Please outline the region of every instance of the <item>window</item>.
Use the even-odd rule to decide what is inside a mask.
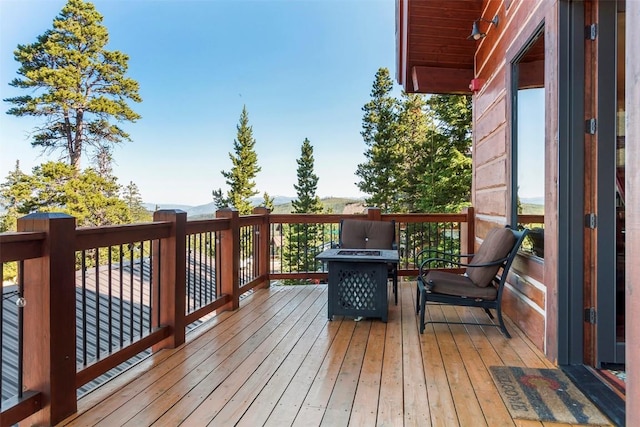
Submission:
[[[512,203],[512,222],[531,230],[529,237],[523,244],[523,250],[541,258],[545,257],[544,253],[545,161],[545,132],[544,29],[540,28],[512,64],[512,115],[512,192],[514,199]]]

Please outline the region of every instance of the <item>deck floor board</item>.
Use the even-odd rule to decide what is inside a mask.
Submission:
[[[305,286],[276,286],[255,292],[243,300],[239,310],[222,313],[187,335],[187,343],[176,349],[163,350],[80,399],[77,413],[60,424],[67,426],[125,425],[138,426],[211,426],[226,425],[249,426],[456,426],[503,425],[550,427],[557,424],[512,420],[489,373],[489,365],[515,365],[529,367],[554,367],[508,318],[507,326],[514,337],[509,341],[494,327],[427,323],[424,334],[419,334],[415,309],[415,283],[403,282],[399,288],[399,302],[396,306],[389,291],[388,323],[373,318],[358,321],[340,316],[327,320],[327,285]],[[487,322],[488,318],[480,308],[429,306],[429,317],[434,320]]]

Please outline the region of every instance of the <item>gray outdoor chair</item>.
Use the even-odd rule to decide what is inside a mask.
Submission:
[[[509,270],[528,231],[527,229],[519,230],[508,227],[491,229],[480,246],[476,254],[451,254],[436,250],[425,250],[416,255],[416,265],[419,265],[419,274],[417,280],[417,293],[416,310],[419,317],[420,333],[424,333],[426,304],[437,303],[450,305],[482,307],[492,320],[494,318],[489,309],[496,309],[498,324],[492,323],[449,322],[431,321],[426,323],[455,323],[499,327],[506,338],[511,338],[503,320],[501,303],[505,283]],[[465,274],[459,274],[440,270],[437,268],[459,268],[466,267]]]

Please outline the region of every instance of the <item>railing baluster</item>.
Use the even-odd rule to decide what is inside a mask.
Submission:
[[[202,282],[203,278],[202,275],[203,269],[202,271],[203,263],[203,233],[198,234],[199,244],[198,256],[199,262],[198,269],[199,267],[198,274],[198,289],[197,293],[198,297],[198,306],[202,306],[203,301],[202,298]]]
[[[23,389],[24,353],[24,305],[18,309],[18,353],[17,386],[17,394],[20,399],[23,395]],[[23,299],[24,293],[24,261],[20,260],[18,267],[18,297]]]
[[[95,264],[94,268],[95,274],[95,291],[94,295],[95,303],[95,315],[96,319],[95,330],[96,339],[95,348],[95,359],[98,360],[100,359],[101,342],[101,336],[100,332],[101,328],[100,321],[100,257],[99,255],[100,251],[97,247],[95,250]]]
[[[129,343],[133,342],[134,332],[134,311],[135,307],[134,300],[135,302],[134,291],[134,245],[132,242],[129,246],[129,285],[129,337],[128,341]]]
[[[112,262],[112,246],[109,246],[107,249],[108,285],[108,296],[107,294],[108,299],[107,303],[108,309],[108,316],[107,320],[108,326],[108,346],[110,350],[113,349],[113,294],[112,290],[113,282],[112,271],[113,267]]]
[[[156,270],[154,281],[150,281],[151,288],[156,290],[157,297],[156,304],[152,307],[155,311],[157,325],[161,325],[161,311],[160,307],[163,300],[162,289],[162,275]],[[156,251],[155,249],[154,254],[157,258],[158,265],[162,265],[163,260],[162,253],[162,242],[160,239],[157,243]],[[151,268],[152,275],[155,269]],[[157,286],[152,285],[157,282]]]
[[[140,241],[139,266],[140,264],[139,270],[140,278],[139,276],[140,283],[139,288],[139,314],[139,336],[142,337],[144,333],[144,318],[145,316],[144,309],[145,306],[144,301],[145,300],[144,295],[144,241]]]
[[[119,274],[119,317],[120,347],[124,347],[124,271],[123,267],[124,257],[123,245],[121,243],[119,246],[119,267],[120,265]]]
[[[5,297],[4,292],[4,288],[2,294],[0,298],[0,411],[2,411],[3,407],[4,398],[2,397],[4,390],[4,385],[2,372],[4,371],[4,356],[3,351],[4,345],[3,340],[5,332],[4,321],[4,301]],[[0,263],[0,274],[3,279],[4,277],[4,263]],[[20,366],[22,362],[22,358],[19,354],[18,361],[18,370],[20,373]],[[21,341],[19,337],[19,342]]]
[[[87,343],[87,314],[86,306],[87,308],[86,281],[86,252],[84,249],[81,254],[82,294],[82,307],[81,311],[82,315],[82,362],[83,366],[87,365],[88,354]]]

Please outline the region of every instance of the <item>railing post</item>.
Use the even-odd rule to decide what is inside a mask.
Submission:
[[[43,257],[25,260],[22,273],[24,278],[24,296],[26,303],[24,309],[23,378],[25,389],[39,391],[43,394],[42,410],[25,420],[24,425],[54,425],[77,411],[76,382],[76,300],[75,277],[75,238],[76,222],[74,217],[60,213],[34,213],[18,219],[17,230],[22,232],[35,231],[44,231],[47,235],[43,244]]]
[[[461,246],[460,248],[462,253],[470,254],[475,253],[475,222],[474,207],[468,207],[463,209],[463,213],[465,213],[467,217],[466,222],[461,225]]]
[[[165,348],[176,348],[185,342],[186,314],[186,228],[187,216],[186,212],[179,210],[159,210],[154,213],[153,221],[166,221],[172,223],[170,237],[154,242],[153,261],[153,279],[154,297],[152,303],[152,313],[160,312],[159,325],[165,325],[171,328],[170,336],[153,346],[153,352]]]
[[[381,212],[380,208],[374,207],[370,207],[368,208],[367,209],[367,218],[368,220],[379,221],[381,220]]]
[[[261,285],[256,286],[256,288],[268,288],[270,285],[269,273],[270,275],[270,244],[271,240],[270,233],[270,221],[269,217],[270,211],[267,207],[257,207],[253,209],[253,214],[258,214],[263,216],[262,220],[257,230],[257,236],[254,240],[257,244],[254,248],[254,253],[258,252],[258,275],[264,277],[265,279]]]
[[[239,277],[240,255],[240,237],[239,214],[237,210],[229,208],[217,210],[216,215],[217,218],[228,218],[230,221],[230,228],[220,232],[220,244],[217,252],[216,257],[220,256],[219,267],[217,275],[217,279],[220,284],[220,292],[229,296],[231,300],[218,311],[233,310],[239,309]]]

